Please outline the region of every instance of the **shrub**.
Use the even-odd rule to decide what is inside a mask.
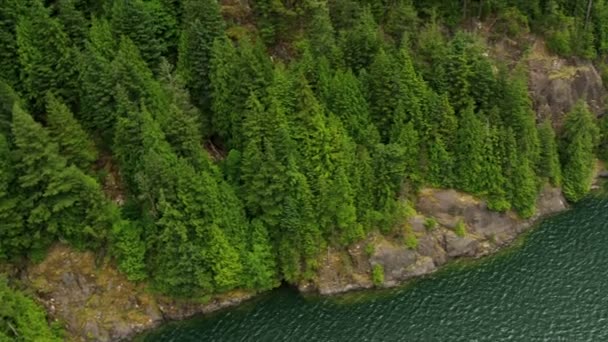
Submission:
[[[365,252],[367,256],[369,256],[373,255],[374,251],[375,251],[375,247],[372,243],[368,243],[365,247]]]
[[[413,231],[408,231],[405,236],[405,245],[410,249],[416,249],[418,245],[418,240],[416,236]]]
[[[466,226],[463,220],[459,220],[454,229],[456,235],[460,237],[464,237],[466,234]]]
[[[382,265],[378,264],[377,264],[373,266],[372,273],[372,280],[375,286],[379,286],[383,284],[384,282],[384,270]]]
[[[438,224],[437,220],[435,218],[431,217],[427,217],[425,220],[424,225],[427,231],[431,231],[437,228]]]

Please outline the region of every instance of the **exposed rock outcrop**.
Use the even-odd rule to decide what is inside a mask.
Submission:
[[[580,99],[584,99],[593,113],[600,116],[604,108],[604,91],[602,79],[600,74],[591,62],[573,59],[567,60],[547,53],[542,40],[537,40],[534,44],[528,60],[530,94],[533,101],[533,106],[539,119],[549,119],[553,122],[555,127],[559,128],[563,121],[564,114],[570,111],[576,102]]]
[[[461,257],[478,257],[486,255],[511,242],[522,232],[529,228],[537,218],[567,209],[567,204],[559,189],[546,187],[542,192],[537,203],[537,215],[524,221],[511,212],[505,213],[493,212],[486,208],[486,204],[470,195],[451,190],[426,189],[421,192],[416,208],[419,214],[410,219],[411,231],[417,236],[418,244],[415,249],[410,249],[401,241],[393,241],[379,235],[375,235],[362,242],[352,245],[347,251],[329,250],[324,256],[322,267],[316,280],[312,283],[302,284],[300,289],[304,291],[317,291],[322,294],[333,294],[358,289],[370,288],[374,286],[371,277],[371,270],[376,265],[381,265],[384,271],[384,287],[395,286],[411,278],[431,273],[450,260]],[[467,232],[464,236],[458,236],[453,229],[461,221],[465,224]],[[425,218],[433,218],[437,223],[437,227],[428,231],[424,226]]]
[[[46,308],[52,318],[63,322],[69,335],[69,339],[75,341],[113,341],[126,339],[140,332],[154,327],[167,320],[183,319],[198,313],[206,313],[237,304],[252,297],[254,293],[244,292],[232,292],[204,301],[200,300],[178,301],[155,295],[142,286],[130,282],[110,264],[96,268],[94,254],[90,252],[78,252],[64,245],[56,245],[51,249],[43,262],[29,266],[22,274],[22,280],[37,296],[39,300]]]

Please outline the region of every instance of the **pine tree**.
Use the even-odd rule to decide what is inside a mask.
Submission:
[[[486,197],[488,208],[495,211],[505,211],[510,209],[510,205],[508,195],[505,189],[505,184],[506,180],[503,174],[502,162],[504,157],[501,152],[501,138],[499,130],[495,127],[490,127],[488,124],[484,136],[483,155],[482,153],[483,160],[480,179],[480,192]]]
[[[0,5],[0,80],[7,82],[9,86],[15,87],[19,85],[20,77],[20,67],[19,63],[15,63],[19,58],[18,48],[16,34],[16,27],[19,17],[22,16],[26,9],[27,2],[20,0],[5,0]]]
[[[151,68],[157,68],[160,58],[169,48],[171,41],[165,39],[176,39],[173,37],[176,25],[174,19],[164,13],[162,2],[155,0],[145,2],[141,0],[115,0],[111,9],[111,23],[113,32],[116,37],[121,37],[126,36],[135,44],[141,53],[142,57]]]
[[[507,126],[511,128],[516,135],[516,140],[518,144],[519,153],[523,154],[529,161],[530,165],[537,165],[539,154],[539,146],[538,133],[536,127],[535,114],[532,110],[532,105],[528,94],[527,79],[527,74],[521,69],[517,69],[512,77],[502,75],[499,87],[502,98],[501,110],[502,120]]]
[[[11,139],[12,112],[15,103],[19,101],[18,94],[14,91],[12,87],[0,79],[0,134],[4,135],[9,142]]]
[[[538,128],[538,133],[540,145],[540,154],[538,166],[537,168],[539,176],[549,181],[553,186],[561,186],[561,169],[555,133],[554,133],[551,122],[549,120],[545,120]]]
[[[357,78],[349,71],[345,72],[337,71],[333,78],[329,89],[328,102],[328,109],[333,113],[338,115],[349,134],[357,144],[361,144],[370,147],[379,142],[379,135],[377,130],[371,121],[368,105],[361,90],[360,84]]]
[[[484,133],[482,124],[473,110],[473,105],[471,102],[462,113],[456,136],[455,157],[455,185],[462,190],[473,193],[478,193],[481,189],[481,179],[484,159]]]
[[[75,94],[76,89],[75,78],[74,52],[69,45],[68,38],[57,19],[50,17],[49,12],[43,5],[40,0],[35,0],[20,20],[16,30],[20,65],[21,65],[21,81],[26,99],[33,105],[32,109],[36,112],[41,112],[44,107],[44,100],[47,91],[51,91],[64,99],[67,103],[72,104],[76,103]]]
[[[118,46],[112,35],[110,24],[105,20],[93,18],[88,40],[85,44],[85,50],[81,55],[78,68],[80,76],[79,92],[81,108],[78,117],[85,128],[102,136],[107,143],[113,138],[113,129],[116,118],[116,110],[114,96],[115,84],[111,62]]]
[[[74,118],[69,108],[51,93],[47,94],[47,121],[51,138],[54,142],[58,144],[60,152],[67,160],[68,164],[72,164],[78,167],[82,170],[87,171],[96,157],[96,153],[95,148],[90,139]]]
[[[467,37],[462,33],[458,33],[451,42],[448,54],[447,54],[444,66],[446,74],[445,83],[446,89],[441,89],[440,92],[446,90],[450,97],[450,101],[456,112],[460,114],[468,109],[468,103],[470,100],[470,93],[471,85],[469,82],[471,75],[471,70],[467,58]]]
[[[183,2],[183,11],[184,15],[179,47],[178,72],[183,77],[192,96],[193,102],[202,110],[207,110],[210,105],[211,92],[210,81],[210,69],[212,54],[211,52],[214,40],[223,36],[224,28],[224,23],[220,13],[220,9],[216,0],[205,0],[201,1],[193,0],[187,0]]]
[[[392,59],[382,48],[376,56],[373,63],[370,68],[369,81],[368,90],[369,88],[369,96],[370,110],[373,120],[377,127],[383,142],[388,140],[393,123],[395,123],[394,114],[400,102],[399,96],[402,86],[398,77],[398,72]]]
[[[163,128],[167,120],[168,102],[167,96],[163,92],[160,83],[154,79],[152,72],[148,67],[142,58],[136,45],[128,38],[124,36],[120,42],[117,54],[111,65],[115,84],[120,86],[121,90],[124,91],[124,97],[134,105],[138,106],[143,103]],[[116,85],[114,88],[114,101],[118,97]],[[119,107],[118,109],[119,115],[121,115]]]
[[[314,55],[319,57],[324,56],[327,58],[332,58],[336,47],[334,31],[329,13],[327,0],[316,0],[314,1],[310,1],[308,10],[310,11],[311,20],[308,25],[307,30],[308,35]]]
[[[560,146],[560,155],[563,177],[563,188],[564,194],[569,201],[576,202],[580,200],[589,190],[592,182],[594,163],[594,148],[597,141],[598,130],[594,121],[595,121],[587,106],[584,102],[579,101],[571,111],[566,115]]]
[[[68,37],[72,43],[74,45],[79,49],[83,48],[86,40],[89,23],[88,23],[84,13],[76,8],[78,0],[59,0],[56,4],[58,13],[57,17],[61,23]]]
[[[263,290],[270,289],[277,285],[277,273],[275,257],[276,257],[266,228],[262,221],[255,219],[250,223],[250,236],[248,240],[250,241],[250,250],[247,258],[248,280],[248,287]]]
[[[22,207],[29,212],[27,220],[29,233],[33,237],[30,243],[32,248],[36,250],[44,249],[54,237],[62,237],[80,246],[93,246],[103,239],[111,219],[107,210],[107,204],[96,181],[73,166],[66,167],[66,160],[60,156],[58,146],[51,141],[47,131],[16,104],[13,113],[13,124],[12,129],[16,147],[15,153],[16,169],[19,174],[18,183],[24,196]]]
[[[534,214],[537,194],[537,190],[535,177],[532,166],[524,155],[519,152],[515,135],[511,128],[507,128],[502,132],[503,168],[503,173],[507,182],[507,192],[512,208],[516,210],[520,216],[526,218]]]
[[[453,180],[453,163],[454,163],[452,155],[448,152],[444,142],[441,136],[435,136],[434,140],[430,141],[429,145],[427,173],[425,178],[433,187],[450,187]]]
[[[353,70],[357,72],[364,68],[369,68],[381,46],[381,42],[378,31],[378,27],[370,10],[366,7],[359,16],[353,28],[341,33],[341,44],[346,64]]]
[[[3,134],[0,134],[0,158],[3,162],[0,165],[0,219],[3,229],[0,230],[0,260],[4,260],[21,255],[24,251],[24,247],[28,246],[29,237],[25,232],[23,207],[20,203],[23,199],[16,186],[16,179],[17,175],[14,169],[13,162],[13,158],[7,141]]]

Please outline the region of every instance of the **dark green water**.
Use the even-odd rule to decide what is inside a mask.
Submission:
[[[285,289],[274,291],[236,308],[182,322],[170,323],[142,338],[147,341],[420,341],[608,341],[608,200],[588,199],[572,210],[546,220],[525,237],[524,243],[499,254],[479,261],[453,264],[441,272],[398,289],[387,291],[370,291],[329,298],[317,297],[303,297],[293,290]]]

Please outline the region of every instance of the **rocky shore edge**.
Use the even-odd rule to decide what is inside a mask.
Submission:
[[[484,202],[470,195],[449,189],[425,189],[420,192],[415,208],[417,213],[408,220],[407,234],[416,237],[406,242],[403,236],[387,236],[372,233],[367,239],[342,250],[329,248],[321,257],[320,269],[315,280],[297,285],[301,292],[328,295],[369,288],[397,286],[413,278],[432,273],[451,260],[463,257],[479,257],[490,254],[507,245],[541,218],[567,209],[567,204],[559,188],[545,187],[538,198],[537,213],[527,220],[520,219],[513,212],[499,213],[488,210]],[[163,297],[149,291],[145,285],[130,282],[110,264],[99,266],[94,253],[77,251],[59,243],[51,249],[43,262],[29,266],[15,274],[47,310],[51,318],[65,323],[70,341],[115,341],[126,340],[169,321],[180,320],[199,314],[204,314],[237,305],[255,296],[254,292],[238,290],[207,298],[180,300]],[[373,277],[374,269],[380,269],[383,275],[381,283]]]

